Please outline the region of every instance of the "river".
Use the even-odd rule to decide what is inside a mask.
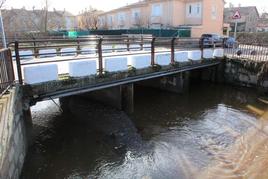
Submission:
[[[170,179],[211,178],[268,178],[266,169],[268,165],[268,128],[266,124],[266,114],[267,102],[264,97],[258,96],[255,90],[228,86],[200,83],[200,84],[191,85],[189,93],[183,95],[147,88],[137,87],[135,93],[135,112],[130,115],[101,104],[84,104],[75,99],[71,105],[75,112],[71,113],[62,112],[52,101],[39,103],[31,109],[33,118],[35,136],[33,146],[29,149],[21,177],[23,179],[41,179],[67,178],[71,179],[104,178],[111,179],[116,178],[159,179],[166,178]]]

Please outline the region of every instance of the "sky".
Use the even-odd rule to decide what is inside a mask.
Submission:
[[[64,8],[68,11],[74,14],[77,14],[82,10],[91,6],[100,10],[102,10],[106,11],[120,7],[125,5],[128,4],[139,1],[140,0],[49,0],[49,6],[51,10],[55,8],[58,10],[63,10]],[[33,5],[36,9],[39,9],[44,6],[44,0],[7,0],[4,8],[20,8],[24,7],[27,9],[32,9]],[[230,2],[237,6],[241,3],[241,6],[257,6],[258,9],[260,13],[264,11],[264,10],[268,11],[268,1],[266,0],[224,0],[226,1],[226,5],[227,7]]]

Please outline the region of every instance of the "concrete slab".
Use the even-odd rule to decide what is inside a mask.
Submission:
[[[88,47],[85,47],[81,48],[81,53],[82,55],[95,54],[96,53],[96,49]]]
[[[103,59],[103,66],[104,70],[109,72],[124,71],[128,70],[128,59],[129,58],[121,56],[123,57],[107,57]]]
[[[32,84],[44,82],[58,80],[58,69],[56,64],[45,64],[41,65],[36,65],[26,66],[23,68],[24,76],[24,82],[27,84]]]
[[[92,75],[97,73],[97,61],[94,59],[90,60],[82,60],[69,62],[69,75],[72,77],[80,77]]]
[[[62,48],[60,52],[61,52],[61,56],[76,56],[76,51],[77,49],[73,47],[69,47],[71,48]]]
[[[146,54],[144,55],[132,55],[128,56],[128,65],[133,67],[137,69],[139,69],[146,68],[151,66],[151,56],[150,54]]]
[[[224,49],[215,49],[213,55],[215,57],[220,58],[224,57]]]
[[[158,54],[155,54],[155,63],[161,66],[166,66],[170,64],[171,62],[171,53],[162,53]]]
[[[201,60],[201,51],[199,50],[195,50],[193,51],[189,51],[188,54],[188,58],[191,60],[196,61]]]
[[[39,50],[39,56],[40,58],[55,57],[57,56],[57,52],[56,49],[41,49],[43,50]]]
[[[203,58],[206,59],[212,59],[213,57],[213,53],[215,52],[211,49],[204,49],[203,52]]]
[[[182,51],[178,52],[175,52],[175,53],[174,57],[175,59],[174,58],[175,62],[185,62],[189,61],[188,58],[188,52],[186,51]]]

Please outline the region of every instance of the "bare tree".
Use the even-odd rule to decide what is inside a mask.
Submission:
[[[99,18],[100,11],[97,10],[91,7],[88,8],[90,9],[85,9],[80,15],[80,23],[79,21],[80,28],[90,30],[94,30],[98,29],[99,21],[98,16]]]
[[[2,9],[7,0],[0,0],[0,9]]]

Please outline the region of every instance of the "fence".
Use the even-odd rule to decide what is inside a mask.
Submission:
[[[13,66],[12,60],[11,51],[10,49],[3,49],[1,50],[0,51],[0,91],[1,95],[13,84],[15,79],[14,75]]]
[[[194,49],[203,50],[203,43],[197,38],[168,38],[162,37],[140,36],[90,36],[85,38],[65,39],[45,39],[30,41],[17,41],[9,44],[9,47],[15,51],[15,55],[17,66],[18,79],[20,84],[23,84],[23,80],[22,76],[21,67],[27,65],[41,64],[45,63],[64,62],[73,60],[98,59],[98,74],[100,77],[104,73],[103,62],[103,58],[107,57],[116,56],[143,54],[151,53],[151,65],[155,66],[155,54],[158,53],[169,52],[171,55],[170,64],[175,63],[174,54],[176,50],[184,51],[185,50]],[[66,57],[57,59],[49,58],[49,60],[34,60],[29,62],[25,61],[22,62],[21,59],[30,57],[39,58],[43,56],[53,57],[58,56],[66,56]],[[223,42],[215,42],[213,47],[222,47]],[[22,56],[21,51],[30,51],[34,53],[23,54]],[[69,51],[64,51],[67,47]],[[47,49],[51,51],[43,52]],[[50,50],[54,48],[54,52]],[[119,52],[115,54],[111,52]],[[90,56],[83,56],[88,55]]]
[[[256,43],[245,43],[245,42],[235,46],[234,46],[230,48],[225,48],[225,55],[229,58],[236,59],[240,59],[258,61],[268,61],[268,44]]]
[[[75,31],[76,36],[80,36],[97,35],[114,35],[133,34],[140,34],[144,35],[149,34],[156,37],[191,37],[191,28],[187,28],[169,29],[153,29],[141,28],[139,29],[127,29],[107,30],[90,30],[84,31],[86,30]],[[56,36],[69,36],[68,31],[60,31],[56,32],[52,32],[49,34]]]

